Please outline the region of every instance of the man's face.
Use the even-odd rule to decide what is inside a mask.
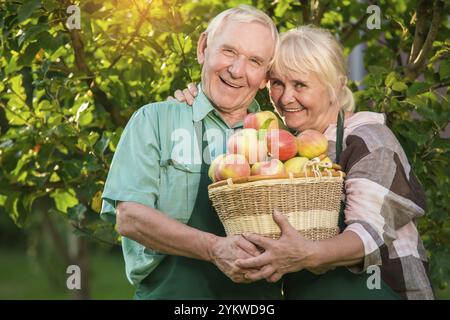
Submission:
[[[220,112],[228,113],[248,107],[258,90],[264,88],[267,81],[268,66],[274,50],[274,42],[269,28],[258,23],[243,23],[232,21],[226,21],[216,33],[206,48],[206,39],[199,39],[198,60],[203,64],[202,71],[202,90]]]

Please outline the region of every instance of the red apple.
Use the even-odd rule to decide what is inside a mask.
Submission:
[[[244,120],[244,128],[252,128],[257,130],[261,129],[264,124],[270,119],[272,119],[272,120],[267,128],[264,129],[268,130],[268,131],[279,128],[278,123],[278,119],[276,115],[272,112],[270,111],[261,111],[263,112],[252,113],[248,114]]]
[[[251,169],[251,175],[267,175],[265,176],[274,175],[280,175],[285,173],[285,168],[283,164],[280,160],[276,159],[270,159],[272,160],[262,162],[258,162],[253,165]]]
[[[328,140],[323,134],[315,130],[309,129],[304,131],[297,136],[296,141],[298,152],[300,156],[306,157],[310,159],[317,157],[327,152],[328,148]]]
[[[227,154],[220,159],[217,168],[215,175],[216,181],[223,180],[230,178],[234,178],[245,177],[250,175],[250,166],[245,156],[238,154]]]
[[[273,157],[283,161],[287,160],[293,157],[298,153],[295,138],[291,133],[285,130],[279,129],[268,131],[267,136],[267,147],[270,154]]]
[[[267,148],[265,139],[263,134],[252,128],[246,128],[248,129],[243,129],[236,132],[228,139],[227,144],[227,153],[232,154],[241,154],[246,157],[250,164],[260,161],[266,160],[267,156]]]
[[[225,155],[223,154],[222,154],[218,156],[212,161],[208,171],[208,175],[210,179],[214,182],[216,182],[216,173],[218,165]]]

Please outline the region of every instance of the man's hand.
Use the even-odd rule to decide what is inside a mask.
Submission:
[[[171,96],[170,95],[167,99],[168,101],[172,100],[176,100],[180,102],[185,102],[189,105],[192,106],[194,100],[198,93],[196,84],[195,83],[191,83],[189,84],[188,84],[187,88],[182,90],[176,90],[174,94],[175,98]]]
[[[314,243],[306,239],[296,230],[291,226],[286,216],[278,212],[274,212],[273,217],[274,221],[278,224],[281,230],[281,235],[280,239],[276,240],[253,234],[244,234],[244,238],[265,250],[261,255],[251,258],[236,260],[236,267],[244,269],[253,269],[257,267],[258,271],[246,271],[245,278],[253,281],[265,279],[269,282],[275,282],[281,279],[282,276],[287,273],[299,271],[306,268],[313,268],[317,267],[313,261]]]
[[[331,270],[334,270],[335,268],[336,267],[328,266],[323,266],[325,267],[308,268],[307,269],[307,270],[316,275],[321,275]]]
[[[234,236],[222,237],[213,245],[211,254],[213,263],[226,275],[234,282],[239,283],[249,283],[253,281],[244,277],[245,273],[251,271],[256,272],[256,269],[241,269],[236,264],[236,259],[246,259],[256,257],[261,254],[254,244],[250,242],[240,235],[236,235]]]

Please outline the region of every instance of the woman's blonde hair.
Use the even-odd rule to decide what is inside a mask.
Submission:
[[[238,6],[228,9],[222,12],[213,18],[209,23],[207,29],[204,31],[207,35],[207,45],[209,45],[216,34],[220,29],[226,21],[232,21],[246,23],[256,22],[261,24],[267,27],[271,32],[272,38],[274,42],[274,49],[273,58],[270,63],[271,65],[276,54],[277,49],[279,40],[279,36],[278,31],[274,23],[270,17],[262,11],[252,6],[246,5],[238,5]]]
[[[337,101],[341,108],[346,111],[353,111],[355,106],[353,94],[347,84],[347,69],[341,44],[336,39],[328,30],[323,29],[313,26],[302,26],[281,34],[279,48],[271,70],[278,74],[283,74],[294,75],[299,72],[305,73],[314,72],[328,88],[332,101]]]

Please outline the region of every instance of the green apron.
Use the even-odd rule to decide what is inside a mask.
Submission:
[[[268,283],[264,280],[248,284],[241,284],[235,283],[224,274],[212,263],[205,261],[178,256],[168,255],[153,272],[140,283],[135,294],[135,299],[211,299],[282,299],[281,288],[281,281],[274,283]],[[210,182],[208,175],[208,165],[202,160],[200,184],[197,198],[188,226],[220,236],[225,236],[225,231],[207,195],[208,191],[207,187]],[[198,144],[202,146],[201,150],[205,150],[207,143],[201,139],[200,125],[197,121],[196,126]],[[204,133],[204,126],[202,121],[202,128]],[[209,151],[203,154],[209,155]]]
[[[292,299],[296,300],[309,299],[346,299],[373,300],[377,299],[386,300],[394,300],[402,298],[393,290],[380,278],[380,289],[369,289],[367,285],[369,278],[374,274],[368,273],[354,274],[345,267],[338,267],[329,271],[322,275],[316,275],[306,270],[294,273],[288,274],[283,277],[283,291],[285,299]],[[342,151],[343,141],[343,130],[344,114],[340,111],[337,123],[336,150],[336,162],[339,163],[340,155]],[[339,216],[339,224],[340,230],[345,230],[344,215],[345,203],[342,201]]]

